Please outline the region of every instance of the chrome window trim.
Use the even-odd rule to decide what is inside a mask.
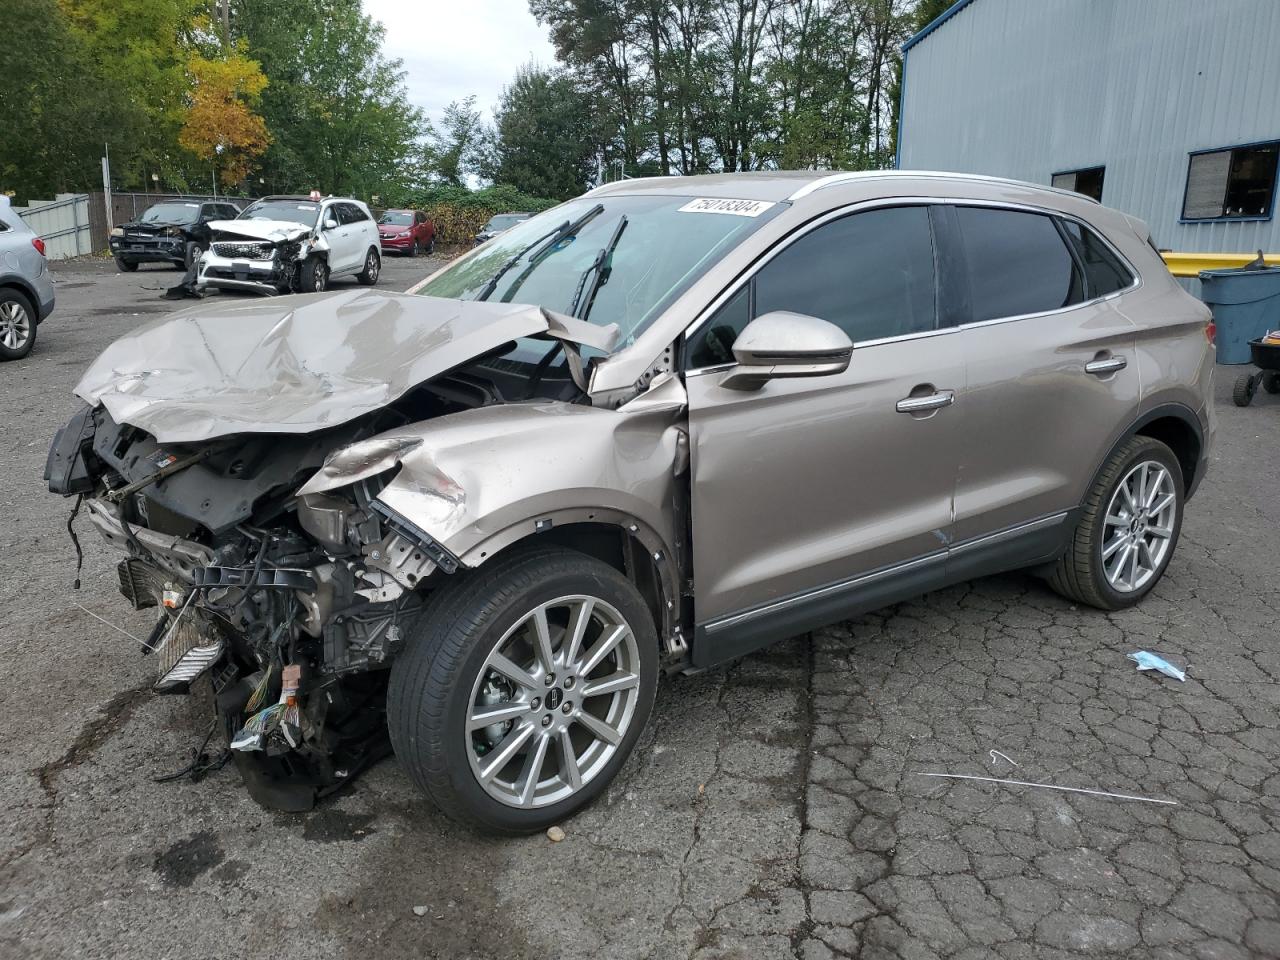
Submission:
[[[834,220],[875,209],[906,206],[976,206],[1057,217],[1077,223],[1097,236],[1134,278],[1130,285],[1105,295],[1047,311],[996,318],[937,329],[855,342],[855,349],[948,334],[968,329],[1057,315],[1105,302],[1137,290],[1143,285],[1142,275],[1101,230],[1080,217],[1056,209],[1011,202],[961,198],[946,198],[909,196],[871,199],[835,208],[802,225],[751,265],[703,309],[684,330],[683,337],[687,343],[715,313],[773,259],[809,233]],[[733,361],[720,364],[684,370],[685,377],[724,370],[736,365]],[[819,184],[835,178],[824,178]]]

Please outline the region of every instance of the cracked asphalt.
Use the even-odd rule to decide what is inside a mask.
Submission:
[[[208,727],[205,699],[153,697],[137,645],[85,611],[141,637],[151,624],[116,595],[112,557],[85,528],[84,589],[72,592],[73,553],[64,530],[69,503],[46,493],[40,476],[49,439],[74,408],[70,390],[82,369],[108,341],[168,307],[157,295],[179,275],[155,268],[118,276],[108,262],[57,264],[59,306],[28,360],[0,366],[0,395],[10,420],[0,461],[4,577],[0,579],[0,713],[8,721],[0,745],[0,957],[243,958],[277,956],[500,958],[1071,957],[1280,957],[1280,618],[1275,561],[1280,540],[1280,399],[1263,395],[1242,411],[1226,400],[1236,369],[1219,370],[1220,438],[1210,475],[1187,511],[1184,533],[1168,575],[1140,608],[1113,615],[1071,606],[1026,575],[980,580],[789,641],[719,671],[663,681],[651,725],[623,774],[596,806],[564,825],[565,841],[490,839],[443,820],[389,760],[310,815],[267,813],[247,798],[232,767],[198,783],[153,784],[152,777],[181,767]],[[1169,804],[929,776],[930,772],[993,777],[1142,796]],[[1125,654],[1150,649],[1189,667],[1186,683],[1137,672]],[[428,272],[427,262],[389,261],[383,283],[401,289]]]

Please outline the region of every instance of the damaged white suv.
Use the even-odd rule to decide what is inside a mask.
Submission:
[[[324,292],[333,278],[353,275],[361,284],[373,286],[380,273],[380,242],[376,223],[367,205],[352,198],[305,196],[269,196],[253,203],[235,220],[210,222],[211,242],[199,263],[195,284],[197,292],[210,287],[266,293]]]

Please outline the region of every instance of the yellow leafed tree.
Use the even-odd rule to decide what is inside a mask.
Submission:
[[[264,152],[272,140],[265,122],[253,109],[267,83],[258,62],[248,58],[240,51],[210,60],[196,52],[191,57],[187,66],[193,82],[191,101],[178,140],[182,147],[198,157],[217,166],[219,178],[227,188],[246,178],[254,159]]]

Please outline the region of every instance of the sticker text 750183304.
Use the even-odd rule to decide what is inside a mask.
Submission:
[[[718,198],[700,198],[691,201],[679,208],[679,212],[689,212],[727,214],[739,216],[752,217],[758,216],[773,206],[774,202],[740,199]]]

